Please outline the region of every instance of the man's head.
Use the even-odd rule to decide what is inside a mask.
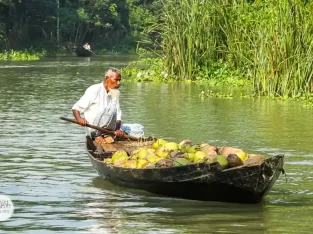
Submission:
[[[118,89],[120,85],[121,78],[121,74],[119,70],[115,68],[109,68],[105,76],[104,81],[104,86],[107,91],[109,91],[111,89]]]

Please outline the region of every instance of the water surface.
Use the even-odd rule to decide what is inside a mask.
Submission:
[[[287,177],[281,176],[263,203],[254,205],[248,205],[184,200],[164,197],[141,191],[119,187],[99,178],[90,163],[84,150],[84,131],[82,127],[59,120],[60,116],[71,117],[71,107],[91,84],[101,82],[107,68],[113,66],[120,68],[136,58],[129,56],[102,56],[89,59],[73,57],[50,58],[33,62],[0,62],[0,117],[1,121],[0,142],[0,194],[9,195],[13,200],[16,209],[12,218],[4,222],[0,222],[0,233],[188,233],[311,233],[313,226],[313,186],[312,182],[313,156],[313,110],[295,102],[285,102],[262,99],[229,99],[199,98],[199,92],[211,88],[201,84],[169,84],[133,83],[123,77],[121,102],[124,122],[144,124],[146,134],[179,142],[183,139],[190,139],[196,142],[207,142],[221,146],[230,146],[239,147],[250,153],[260,153],[270,155],[285,153]]]

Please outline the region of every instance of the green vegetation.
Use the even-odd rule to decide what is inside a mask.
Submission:
[[[2,53],[0,53],[0,60],[11,60],[15,61],[34,60],[38,60],[42,57],[43,57],[48,53],[44,50],[39,51],[41,52],[30,51],[26,50],[22,51],[14,51],[13,49],[9,51],[5,51]]]
[[[0,52],[7,50],[22,51],[26,48],[33,48],[34,50],[43,49],[47,50],[48,54],[68,54],[73,52],[74,46],[80,46],[87,41],[91,45],[91,49],[98,54],[111,52],[134,52],[139,40],[144,41],[151,38],[142,32],[146,28],[156,22],[155,12],[159,7],[156,1],[148,0],[60,0],[0,0]]]
[[[73,52],[73,47],[88,41],[97,54],[123,52],[135,52],[136,47],[144,51],[152,51],[156,57],[142,59],[136,64],[132,64],[123,71],[138,81],[158,81],[162,82],[181,81],[207,82],[213,85],[219,84],[243,86],[251,85],[254,95],[263,95],[284,100],[293,99],[303,99],[310,100],[313,89],[313,29],[313,2],[305,0],[197,0],[175,0],[171,1],[161,0],[39,0],[1,0],[0,5],[0,45],[1,59],[27,59],[48,54],[64,54]],[[32,50],[40,51],[43,47],[48,53],[27,53]],[[24,48],[32,48],[25,52]]]
[[[162,50],[162,66],[158,68],[167,73],[170,80],[174,78],[184,81],[188,80],[201,81],[206,80],[221,83],[229,82],[247,84],[251,83],[254,91],[254,95],[264,95],[272,98],[277,97],[284,100],[291,99],[304,99],[311,100],[311,94],[313,90],[313,43],[312,39],[313,33],[313,2],[301,0],[257,0],[253,1],[241,0],[234,1],[224,0],[209,0],[205,1],[191,0],[162,1],[163,7],[159,19],[159,24],[152,29],[159,31]]]

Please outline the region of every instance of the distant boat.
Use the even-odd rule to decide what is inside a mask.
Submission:
[[[78,57],[92,57],[90,56],[94,53],[92,51],[88,50],[86,50],[86,49],[82,47],[79,47],[75,49],[75,52]]]

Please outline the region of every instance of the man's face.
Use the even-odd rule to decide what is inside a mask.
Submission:
[[[118,89],[120,85],[121,80],[121,76],[118,74],[114,72],[110,73],[106,78],[105,81],[105,85],[108,90],[111,89]]]

